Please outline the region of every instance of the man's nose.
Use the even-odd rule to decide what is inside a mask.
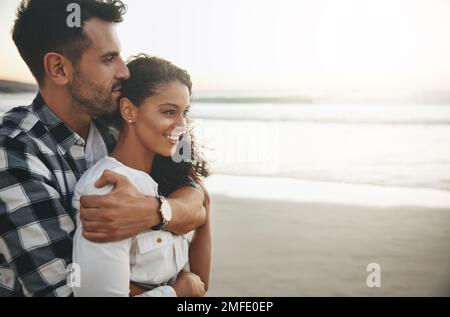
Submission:
[[[130,77],[130,73],[128,68],[126,64],[125,63],[121,57],[120,59],[120,64],[119,69],[117,75],[117,79],[121,80],[125,80],[129,78]]]

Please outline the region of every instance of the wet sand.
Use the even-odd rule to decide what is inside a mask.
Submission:
[[[382,207],[319,203],[288,202],[275,200],[244,199],[213,194],[213,261],[212,276],[208,296],[450,296],[450,208],[403,207]],[[378,263],[381,267],[381,288],[369,288],[365,282],[370,273],[365,270],[369,263]]]

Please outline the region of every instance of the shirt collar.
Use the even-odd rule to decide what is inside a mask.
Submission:
[[[33,101],[32,106],[33,110],[40,120],[46,127],[51,135],[56,141],[58,149],[62,152],[61,154],[63,155],[70,150],[73,145],[77,144],[79,145],[84,144],[84,140],[76,133],[70,128],[59,118],[56,115],[46,104],[39,92]]]
[[[85,141],[75,132],[62,121],[56,115],[46,104],[40,93],[38,93],[32,104],[32,108],[40,120],[47,128],[56,141],[59,149],[63,155],[70,150],[73,145],[85,145]],[[103,117],[98,119],[94,119],[93,121],[104,140],[109,153],[112,151],[118,138],[118,131],[113,126],[109,125]]]

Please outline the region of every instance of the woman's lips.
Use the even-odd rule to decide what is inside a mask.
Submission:
[[[163,136],[169,140],[172,144],[178,144],[180,139],[180,134],[176,135],[178,134],[163,134]]]

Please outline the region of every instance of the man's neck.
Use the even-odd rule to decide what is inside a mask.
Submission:
[[[82,111],[82,109],[75,107],[73,102],[69,93],[63,90],[55,88],[55,89],[45,87],[45,88],[40,89],[40,93],[46,104],[55,114],[55,115],[69,127],[82,138],[86,141],[88,136],[92,117],[88,114]]]

